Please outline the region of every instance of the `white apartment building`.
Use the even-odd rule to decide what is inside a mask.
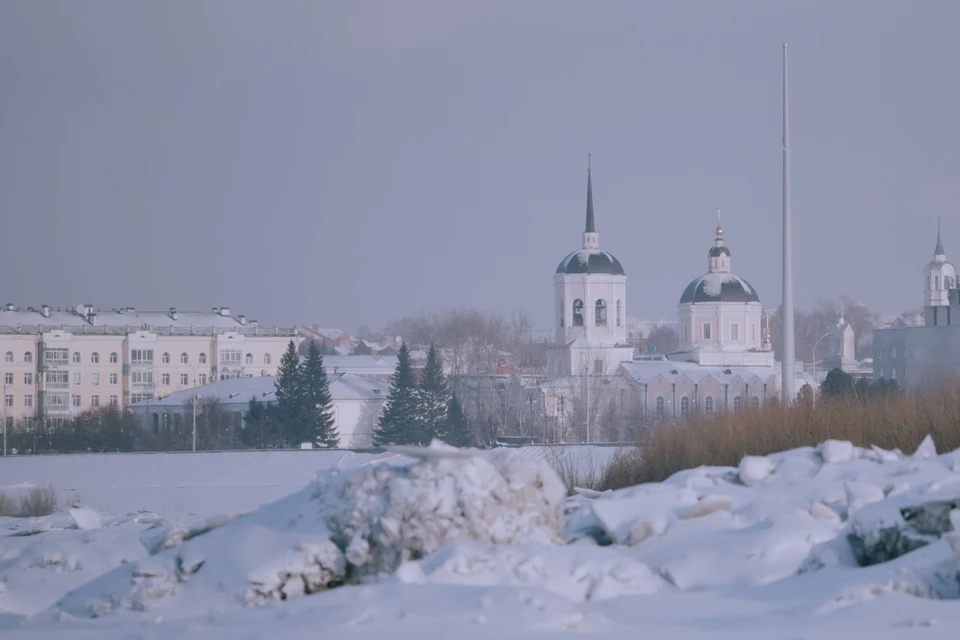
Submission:
[[[23,310],[9,303],[0,308],[0,369],[3,379],[2,415],[6,426],[17,420],[68,418],[88,409],[109,405],[124,406],[217,380],[276,375],[280,359],[292,339],[299,347],[300,338],[296,327],[265,327],[243,315],[233,316],[226,306],[203,312],[181,312],[171,307],[167,312],[139,311],[132,307],[102,311],[89,305],[55,309],[48,306]]]

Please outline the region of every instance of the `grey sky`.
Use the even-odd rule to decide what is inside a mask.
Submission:
[[[937,216],[942,216],[949,257],[960,260],[958,82],[960,3],[862,0],[784,2],[508,1],[192,2],[47,2],[8,0],[0,4],[0,255],[5,303],[200,308],[224,304],[266,322],[316,322],[349,330],[417,311],[455,305],[527,310],[541,326],[552,318],[552,273],[563,256],[580,245],[584,209],[586,152],[593,152],[596,212],[602,247],[618,255],[628,274],[628,312],[673,315],[684,285],[704,271],[718,202],[737,273],[753,283],[768,308],[780,300],[780,43],[790,43],[797,306],[847,293],[886,313],[921,304],[921,270],[934,248]]]

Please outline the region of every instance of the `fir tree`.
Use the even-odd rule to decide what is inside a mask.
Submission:
[[[244,426],[238,435],[238,439],[243,446],[258,449],[274,448],[280,445],[280,435],[277,431],[275,422],[272,418],[269,405],[251,397],[244,419]]]
[[[273,413],[283,439],[287,445],[296,447],[304,441],[305,427],[308,423],[309,416],[305,415],[304,407],[302,378],[298,352],[295,343],[291,340],[286,351],[281,359],[275,384],[276,402]]]
[[[443,375],[441,360],[435,347],[431,344],[419,389],[418,398],[418,425],[417,444],[426,446],[445,429],[450,393]]]
[[[375,446],[382,446],[388,444],[415,444],[418,440],[418,408],[417,387],[411,364],[409,352],[405,343],[401,345],[398,357],[398,364],[392,382],[385,409],[379,420],[378,426],[374,428],[373,441]]]
[[[316,343],[312,341],[300,371],[305,419],[304,441],[311,441],[323,448],[336,448],[339,443],[339,434],[334,424],[333,404],[322,356]]]
[[[461,448],[470,446],[472,440],[468,421],[464,413],[463,408],[455,393],[450,396],[447,408],[445,420],[442,430],[438,433],[437,437],[447,444]]]

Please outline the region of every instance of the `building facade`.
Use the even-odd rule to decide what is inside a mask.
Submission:
[[[275,375],[281,357],[291,340],[298,344],[300,340],[296,327],[265,327],[240,315],[234,317],[226,306],[207,312],[178,312],[174,307],[165,312],[139,312],[131,307],[103,312],[85,304],[67,309],[54,309],[46,305],[24,310],[8,304],[0,308],[0,369],[3,373],[3,415],[6,425],[14,420],[65,419],[89,409],[110,405],[124,408],[130,404],[221,379]]]

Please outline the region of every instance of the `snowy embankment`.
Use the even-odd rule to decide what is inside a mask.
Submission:
[[[830,441],[818,447],[744,459],[737,468],[699,468],[678,473],[664,482],[566,499],[563,483],[544,459],[519,450],[464,452],[441,448],[402,451],[360,464],[357,460],[323,473],[304,489],[243,516],[166,521],[150,514],[119,518],[84,509],[31,521],[0,520],[10,536],[0,539],[0,611],[12,613],[0,625],[8,637],[41,638],[283,637],[394,638],[448,637],[454,628],[458,638],[555,637],[565,631],[588,632],[603,637],[737,638],[867,637],[884,639],[919,633],[927,637],[956,637],[960,615],[960,451],[938,456],[929,440],[911,455]]]

